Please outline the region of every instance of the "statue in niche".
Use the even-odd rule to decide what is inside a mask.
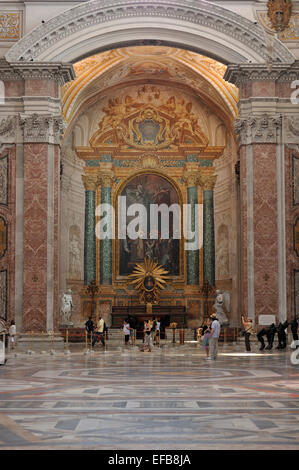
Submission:
[[[213,308],[215,310],[216,314],[218,320],[222,326],[226,326],[230,323],[226,315],[225,311],[228,312],[230,311],[230,296],[229,292],[222,293],[220,290],[216,290],[216,299]]]
[[[74,279],[79,279],[81,274],[81,252],[79,244],[79,240],[75,234],[73,234],[69,245],[69,269],[70,277]]]
[[[72,298],[72,293],[71,289],[68,289],[67,292],[62,294],[61,299],[60,315],[61,317],[61,325],[66,326],[73,326],[73,324],[71,321],[71,316],[73,307]]]

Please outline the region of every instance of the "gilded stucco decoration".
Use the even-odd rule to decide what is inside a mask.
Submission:
[[[267,5],[268,9],[268,16],[270,20],[272,27],[276,31],[282,31],[287,28],[290,20],[292,8],[292,4],[291,0],[269,0]]]
[[[208,140],[198,124],[198,118],[192,110],[192,103],[186,101],[182,98],[179,99],[174,96],[169,97],[167,101],[160,100],[160,89],[152,85],[145,85],[137,90],[137,100],[129,95],[109,99],[108,105],[103,108],[104,116],[99,124],[99,129],[90,141],[91,147],[99,147],[113,141],[119,145],[137,149],[152,148],[157,149],[168,148],[173,145],[196,145],[204,148],[208,145]]]
[[[269,17],[266,10],[256,9],[256,16],[260,24],[270,33],[276,32],[279,39],[284,42],[293,42],[299,40],[299,11],[292,11],[287,25],[281,30],[276,31],[274,26],[273,26]]]
[[[17,41],[21,38],[22,30],[22,12],[2,11],[0,13],[0,40],[11,41]]]

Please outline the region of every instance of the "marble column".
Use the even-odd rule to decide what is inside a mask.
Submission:
[[[91,282],[96,280],[96,245],[95,222],[96,199],[97,177],[96,175],[83,175],[82,177],[83,183],[85,187],[85,224],[84,247],[84,285],[89,285]]]
[[[217,176],[212,175],[201,176],[201,182],[203,189],[203,278],[208,281],[211,286],[215,286],[215,245],[214,222],[214,188]]]
[[[198,181],[199,175],[195,172],[186,172],[184,177],[187,187],[187,203],[191,208],[191,212],[186,215],[191,216],[191,220],[187,221],[187,225],[192,232],[193,232],[200,227],[196,227],[196,219],[195,214],[196,206],[198,203]],[[187,268],[187,285],[199,285],[199,250],[187,250],[186,254]]]
[[[100,240],[100,285],[112,285],[112,264],[113,260],[112,243],[112,238],[108,237]],[[104,171],[100,172],[99,177],[99,181],[101,184],[101,204],[105,204],[112,205],[112,186],[114,179],[114,173],[109,170]],[[108,221],[109,227],[107,227],[107,233],[113,233],[113,228],[112,226],[113,222],[111,212],[108,216]]]

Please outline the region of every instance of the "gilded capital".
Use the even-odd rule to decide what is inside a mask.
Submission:
[[[187,186],[188,187],[193,187],[198,186],[198,185],[200,181],[200,174],[196,171],[188,171],[184,173],[184,175],[183,179]]]
[[[105,170],[99,172],[97,180],[98,184],[104,187],[111,187],[115,179],[115,174],[110,170]]]
[[[200,183],[204,190],[214,190],[215,184],[216,184],[217,176],[215,175],[201,175],[200,178]]]
[[[82,179],[85,189],[91,191],[95,191],[97,187],[97,176],[95,175],[82,175]]]

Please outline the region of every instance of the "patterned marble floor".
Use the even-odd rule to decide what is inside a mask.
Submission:
[[[299,366],[290,364],[290,351],[276,351],[246,355],[239,349],[232,347],[221,350],[217,361],[206,361],[203,351],[196,347],[177,347],[157,350],[152,353],[143,353],[133,349],[100,351],[92,355],[85,355],[80,352],[73,352],[69,357],[59,353],[53,356],[40,354],[9,356],[6,366],[0,366],[0,449],[107,449],[111,450],[168,449],[257,449],[299,449]]]

